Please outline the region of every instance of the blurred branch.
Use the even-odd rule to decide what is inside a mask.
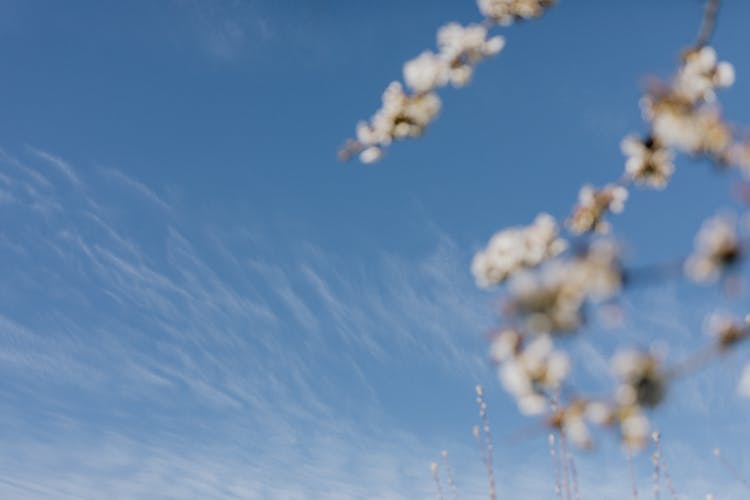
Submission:
[[[702,47],[708,45],[715,29],[720,4],[720,0],[707,0],[704,12],[704,15],[696,44],[697,47]]]

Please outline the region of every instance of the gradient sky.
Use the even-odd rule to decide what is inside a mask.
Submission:
[[[449,449],[461,498],[483,498],[487,482],[470,432],[477,419],[474,384],[485,384],[495,439],[500,498],[553,499],[553,476],[544,433],[522,417],[500,387],[487,359],[484,335],[496,324],[494,295],[475,289],[468,269],[472,255],[498,228],[530,222],[540,209],[564,218],[583,182],[603,183],[618,177],[624,166],[618,143],[626,133],[643,131],[637,103],[646,75],[668,76],[696,33],[703,8],[699,0],[563,1],[543,19],[502,30],[508,45],[498,57],[482,65],[470,87],[445,91],[442,115],[421,140],[395,145],[377,166],[338,163],[336,153],[359,120],[371,116],[387,83],[400,76],[402,62],[433,46],[435,30],[448,21],[479,21],[474,1],[252,0],[77,1],[0,0],[0,310],[0,497],[21,499],[222,498],[273,499],[434,498],[429,463]],[[750,471],[750,404],[734,393],[746,350],[674,387],[667,406],[654,415],[680,499],[741,499],[749,494],[710,454],[717,445],[742,470]],[[615,220],[617,235],[627,243],[629,263],[642,264],[685,254],[703,218],[733,204],[729,195],[734,176],[718,175],[703,163],[680,157],[675,177],[666,192],[633,191],[626,212]],[[607,360],[616,347],[663,336],[676,360],[702,342],[701,319],[717,305],[741,313],[743,301],[677,282],[641,290],[625,299],[626,324],[615,332],[594,329],[570,341],[581,383],[607,382]],[[725,0],[714,44],[721,58],[735,63],[738,83],[720,96],[730,120],[750,123],[749,3]],[[583,499],[630,498],[627,465],[615,442],[605,435],[600,450],[576,455]],[[642,498],[650,498],[650,460],[646,454],[636,459]]]

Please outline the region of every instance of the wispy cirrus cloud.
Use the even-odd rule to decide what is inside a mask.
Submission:
[[[148,187],[115,169],[99,169],[99,177],[81,175],[72,164],[39,149],[29,149],[31,157],[19,159],[4,153],[0,167],[3,185],[12,200],[5,215],[24,222],[3,232],[9,244],[1,251],[10,271],[0,289],[0,339],[0,367],[10,384],[0,408],[14,433],[14,447],[24,450],[44,449],[36,455],[21,454],[18,468],[0,475],[7,494],[85,497],[98,488],[128,497],[156,488],[172,499],[192,488],[213,497],[284,498],[352,498],[374,492],[389,498],[407,498],[430,487],[429,474],[423,474],[425,446],[407,432],[386,430],[374,423],[388,417],[376,401],[383,389],[370,383],[371,363],[409,363],[410,352],[436,356],[438,369],[476,373],[484,365],[471,354],[472,339],[453,327],[472,315],[451,299],[441,275],[463,259],[446,243],[420,267],[384,254],[370,275],[353,278],[334,270],[349,263],[307,244],[293,261],[276,262],[272,246],[256,237],[234,240],[219,227],[210,229],[221,237],[202,240],[201,247],[212,249],[211,256],[198,250],[193,239],[202,232],[183,225],[178,210]],[[232,450],[235,438],[254,451],[226,464],[215,457],[226,449],[188,461],[172,448],[211,443],[219,431],[221,444]],[[144,241],[122,212],[122,207],[148,199],[157,241]],[[120,468],[85,468],[102,450],[97,442],[119,434],[107,456],[126,455]],[[67,422],[89,447],[53,440],[55,422]],[[343,398],[368,410],[369,418],[355,423],[338,411]],[[190,486],[168,484],[151,474],[160,467],[182,476]],[[408,467],[399,464],[395,451],[411,440],[416,451],[407,457]],[[35,160],[54,167],[60,181],[38,169]],[[208,462],[226,482],[204,477]],[[38,420],[34,431],[18,412]],[[399,486],[416,471],[420,481]],[[122,473],[123,468],[137,472],[137,478]],[[42,213],[35,206],[55,207]],[[356,468],[367,468],[368,480]],[[283,471],[298,469],[290,478]],[[96,424],[88,428],[93,411]]]
[[[83,183],[70,165],[59,157],[35,148],[31,146],[26,146],[29,151],[55,168],[68,180],[77,187],[81,187]]]
[[[414,364],[434,379],[460,381],[469,391],[473,382],[492,380],[481,335],[492,323],[487,298],[476,292],[466,271],[467,257],[448,236],[437,234],[434,249],[416,261],[382,253],[363,261],[336,254],[307,242],[282,259],[276,242],[243,227],[195,227],[180,218],[181,209],[123,172],[95,170],[88,177],[54,155],[35,150],[27,157],[0,156],[0,187],[9,193],[1,215],[0,256],[7,272],[0,286],[0,370],[6,383],[0,391],[0,409],[5,447],[0,454],[10,466],[0,471],[0,493],[13,498],[87,498],[105,495],[128,498],[181,498],[198,495],[220,498],[422,498],[434,495],[428,465],[442,447],[450,449],[462,498],[481,498],[486,494],[485,479],[469,434],[471,419],[457,424],[466,438],[419,432],[422,399],[410,394]],[[518,420],[496,411],[499,491],[518,492],[533,500],[550,497],[551,476],[542,435],[517,445],[506,442]],[[673,476],[684,479],[685,498],[700,498],[708,491],[738,499],[737,484],[717,482],[721,468],[705,479],[689,478],[690,463],[705,468],[711,459],[675,445]],[[620,463],[580,458],[581,489],[591,498],[614,498],[630,487]],[[681,301],[665,292],[642,298],[655,312],[648,324],[683,335],[680,321],[656,318],[660,309],[679,310]],[[148,211],[149,240],[126,214],[130,203]],[[709,413],[711,407],[695,388],[716,380],[700,379],[681,388]],[[580,354],[599,368],[607,363],[607,354],[581,344]],[[43,171],[54,157],[67,167],[58,178]],[[385,402],[401,391],[408,395],[404,401]],[[644,325],[630,325],[623,335],[627,337]],[[647,459],[641,477],[649,474]]]
[[[226,61],[233,61],[253,50],[259,45],[275,37],[277,31],[270,18],[264,14],[261,2],[256,0],[241,2],[229,0],[222,0],[211,2],[202,2],[190,0],[180,0],[175,2],[176,6],[186,14],[192,30],[200,46],[210,55],[219,60]]]

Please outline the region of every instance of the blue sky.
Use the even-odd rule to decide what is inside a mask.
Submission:
[[[429,464],[443,448],[450,450],[461,498],[482,498],[486,480],[469,431],[476,420],[473,385],[485,384],[496,441],[499,488],[506,498],[551,499],[552,473],[543,432],[521,440],[512,437],[530,426],[502,391],[487,360],[484,334],[495,324],[493,295],[475,289],[468,269],[473,252],[501,227],[529,222],[540,209],[564,218],[583,182],[602,183],[619,177],[623,164],[618,142],[628,133],[643,130],[637,104],[644,75],[670,75],[678,53],[695,38],[702,7],[699,1],[562,2],[541,20],[503,30],[508,45],[498,57],[482,65],[470,87],[445,91],[442,115],[421,140],[395,145],[377,166],[338,163],[335,154],[358,120],[371,116],[387,83],[400,76],[402,62],[434,46],[434,32],[444,22],[479,20],[474,1],[248,1],[77,2],[0,0],[0,219],[0,421],[0,491],[2,498],[249,498],[254,499],[433,498]],[[734,389],[746,352],[675,387],[669,405],[655,415],[680,498],[737,499],[747,495],[709,453],[718,445],[740,468],[750,469],[746,425],[750,404],[737,398]],[[727,206],[733,177],[718,175],[699,162],[680,157],[676,176],[665,192],[635,191],[615,227],[635,265],[685,254],[702,219]],[[676,358],[702,341],[701,320],[717,303],[741,313],[743,300],[727,301],[716,292],[673,283],[640,291],[627,299],[628,321],[616,334],[596,330],[570,342],[583,380],[599,378],[614,347],[665,335]],[[726,0],[713,46],[737,68],[737,84],[721,96],[727,116],[734,121],[750,122],[750,61],[746,51],[748,3]],[[628,482],[624,457],[607,439],[595,454],[576,454],[584,498],[626,498]],[[637,463],[643,496],[649,491],[649,460],[644,455]]]

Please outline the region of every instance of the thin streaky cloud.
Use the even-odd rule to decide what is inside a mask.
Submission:
[[[156,206],[168,213],[173,213],[173,207],[156,194],[154,191],[141,182],[134,179],[128,176],[120,170],[115,168],[99,168],[100,173],[107,178],[132,191],[151,202]]]
[[[32,153],[54,167],[60,172],[74,185],[79,188],[83,186],[83,184],[72,166],[61,158],[31,146],[27,145],[27,149]]]

